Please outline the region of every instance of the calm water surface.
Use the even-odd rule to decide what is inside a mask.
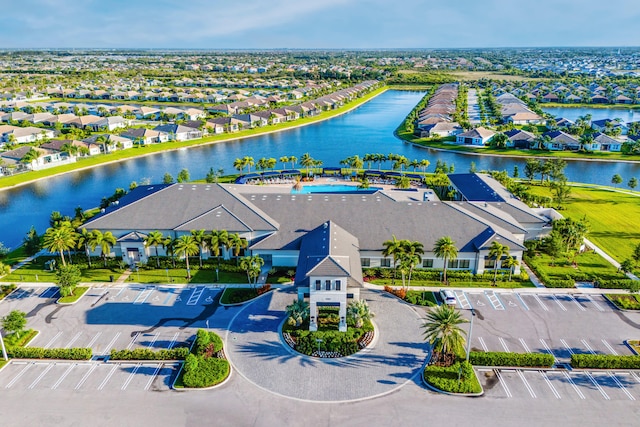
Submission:
[[[256,161],[262,157],[300,156],[306,152],[323,161],[325,166],[338,166],[338,161],[354,154],[379,153],[399,153],[411,159],[428,159],[431,163],[429,170],[433,170],[438,159],[454,165],[457,172],[467,172],[474,161],[478,170],[487,169],[507,170],[511,172],[516,164],[523,172],[524,160],[501,157],[484,157],[458,153],[440,152],[412,146],[393,137],[393,131],[423,95],[419,92],[388,91],[348,114],[319,123],[274,134],[170,152],[98,167],[91,170],[72,173],[0,193],[0,241],[11,247],[17,247],[32,224],[41,233],[47,228],[49,214],[55,210],[71,215],[76,206],[86,208],[98,205],[102,197],[111,195],[117,187],[127,188],[131,182],[148,179],[153,183],[160,182],[166,171],[175,176],[183,168],[188,168],[192,179],[202,179],[210,168],[222,168],[229,173],[235,172],[232,166],[235,157],[252,156]],[[566,173],[570,180],[608,185],[613,174],[618,173],[627,181],[632,176],[640,177],[640,165],[620,163],[569,162]]]
[[[542,110],[556,117],[562,117],[574,121],[580,117],[589,114],[592,116],[592,120],[613,119],[619,118],[625,123],[640,121],[640,110],[636,109],[620,108],[601,109],[597,108],[578,108],[574,107],[546,108],[543,107]]]

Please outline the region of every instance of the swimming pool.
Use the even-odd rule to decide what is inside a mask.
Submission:
[[[357,185],[346,185],[338,184],[336,185],[305,185],[300,191],[294,190],[291,191],[292,194],[302,194],[325,193],[356,193],[371,194],[377,191],[383,189],[379,187],[370,187],[366,189],[358,189]]]

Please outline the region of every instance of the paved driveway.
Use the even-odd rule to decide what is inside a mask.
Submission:
[[[226,352],[237,372],[259,387],[280,395],[297,399],[319,401],[343,401],[361,399],[391,392],[415,378],[419,373],[427,355],[427,346],[422,337],[421,327],[422,322],[417,312],[394,297],[378,291],[363,290],[360,297],[368,301],[372,310],[376,315],[373,320],[377,327],[377,337],[370,348],[351,357],[338,359],[321,359],[303,356],[293,352],[281,341],[279,330],[285,315],[285,307],[297,297],[294,290],[277,290],[246,306],[231,322],[227,337]]]

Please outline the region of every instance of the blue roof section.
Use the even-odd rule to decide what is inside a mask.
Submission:
[[[505,200],[501,197],[476,174],[472,173],[467,174],[451,174],[447,176],[451,182],[462,195],[464,200],[472,202],[504,202]]]

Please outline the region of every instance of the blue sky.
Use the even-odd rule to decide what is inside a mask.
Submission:
[[[203,0],[23,0],[5,2],[0,11],[0,48],[76,47],[119,48],[245,48],[250,49],[273,48],[432,48],[530,46],[640,46],[640,35],[637,26],[640,21],[640,6],[637,0],[539,0],[524,2],[516,0]]]

